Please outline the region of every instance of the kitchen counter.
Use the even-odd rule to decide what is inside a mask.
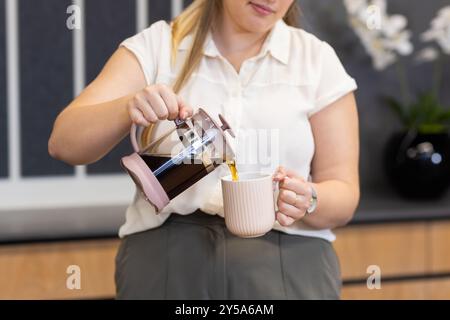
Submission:
[[[117,237],[118,229],[124,223],[127,204],[122,206],[109,206],[37,209],[33,210],[0,211],[0,243],[58,240],[64,239],[103,238],[110,238]],[[354,218],[349,225],[358,225],[386,223],[439,220],[450,220],[450,192],[439,201],[408,201],[400,198],[390,190],[363,190],[361,201]]]
[[[390,189],[380,189],[378,190],[371,190],[362,194],[360,204],[354,217],[350,224],[354,225],[359,224],[405,222],[450,219],[450,191],[442,198],[438,200],[429,200],[425,201],[413,200],[408,200],[401,198]]]

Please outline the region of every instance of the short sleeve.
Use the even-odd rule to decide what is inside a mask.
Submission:
[[[349,93],[357,89],[356,81],[347,73],[333,48],[327,42],[322,42],[320,56],[317,88],[316,91],[314,107],[309,111],[308,116],[310,117],[344,96]]]
[[[165,33],[169,32],[170,27],[166,22],[161,20],[153,24],[148,28],[133,36],[123,41],[120,45],[131,51],[136,57],[144,73],[147,84],[151,84],[155,81],[161,45],[162,41],[164,41]]]

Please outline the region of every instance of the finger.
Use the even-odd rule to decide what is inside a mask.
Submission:
[[[300,196],[299,196],[293,191],[285,189],[280,189],[278,197],[278,199],[289,204],[294,206],[297,205],[297,202],[300,202]]]
[[[185,119],[193,115],[193,108],[185,102],[183,98],[181,96],[177,95],[176,97],[177,99],[179,111],[179,116],[181,119]]]
[[[158,87],[158,91],[164,102],[168,110],[168,119],[170,120],[174,120],[178,117],[179,113],[178,103],[176,97],[176,96],[172,91],[171,89],[166,86],[162,85]]]
[[[274,181],[282,181],[286,176],[286,172],[284,168],[285,167],[279,166],[276,170],[272,177]]]
[[[146,97],[150,104],[152,109],[160,120],[164,120],[167,119],[168,115],[169,115],[167,107],[164,101],[160,95],[159,92],[151,91],[146,91]]]
[[[277,212],[276,217],[277,215],[277,220],[282,226],[286,226],[286,227],[291,225],[296,221],[292,218],[287,216],[280,212]]]
[[[282,182],[281,181],[279,187],[281,191],[281,189],[290,190],[294,192],[299,195],[302,195],[308,198],[311,196],[311,189],[308,183],[305,182],[296,178],[291,178],[287,176],[287,177],[284,178]]]
[[[298,220],[302,218],[305,214],[305,209],[300,209],[283,201],[278,200],[277,203],[278,211],[289,217],[293,218],[294,220]]]
[[[150,123],[146,120],[141,111],[133,107],[129,109],[129,116],[133,123],[146,127],[150,125]]]
[[[296,194],[292,191],[283,189],[284,190],[280,190],[279,196],[279,200],[292,206],[298,209],[302,212],[306,211],[308,209],[310,199],[305,196],[300,195]]]
[[[284,168],[283,168],[285,172],[288,177],[293,178],[299,179],[304,181],[303,177],[299,176],[296,171],[290,169]]]
[[[135,96],[135,102],[136,108],[140,110],[146,120],[151,123],[156,123],[158,120],[158,118],[149,104],[145,99],[139,96]]]

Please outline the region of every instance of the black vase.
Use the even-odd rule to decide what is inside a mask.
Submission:
[[[401,196],[410,199],[436,199],[444,195],[450,184],[450,138],[447,133],[437,134],[421,134],[414,131],[395,133],[388,141],[385,152],[385,166],[389,180],[393,186]]]

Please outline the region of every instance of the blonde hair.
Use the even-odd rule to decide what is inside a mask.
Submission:
[[[220,14],[222,9],[222,0],[194,0],[180,15],[173,20],[172,25],[172,50],[171,55],[172,63],[176,61],[177,50],[182,40],[189,34],[193,33],[193,40],[186,59],[177,78],[174,83],[173,88],[174,92],[178,93],[188,80],[197,67],[201,59],[203,52],[203,46],[207,35],[213,23]],[[288,25],[296,27],[299,25],[299,19],[300,11],[296,0],[295,0],[291,6],[283,19]]]

